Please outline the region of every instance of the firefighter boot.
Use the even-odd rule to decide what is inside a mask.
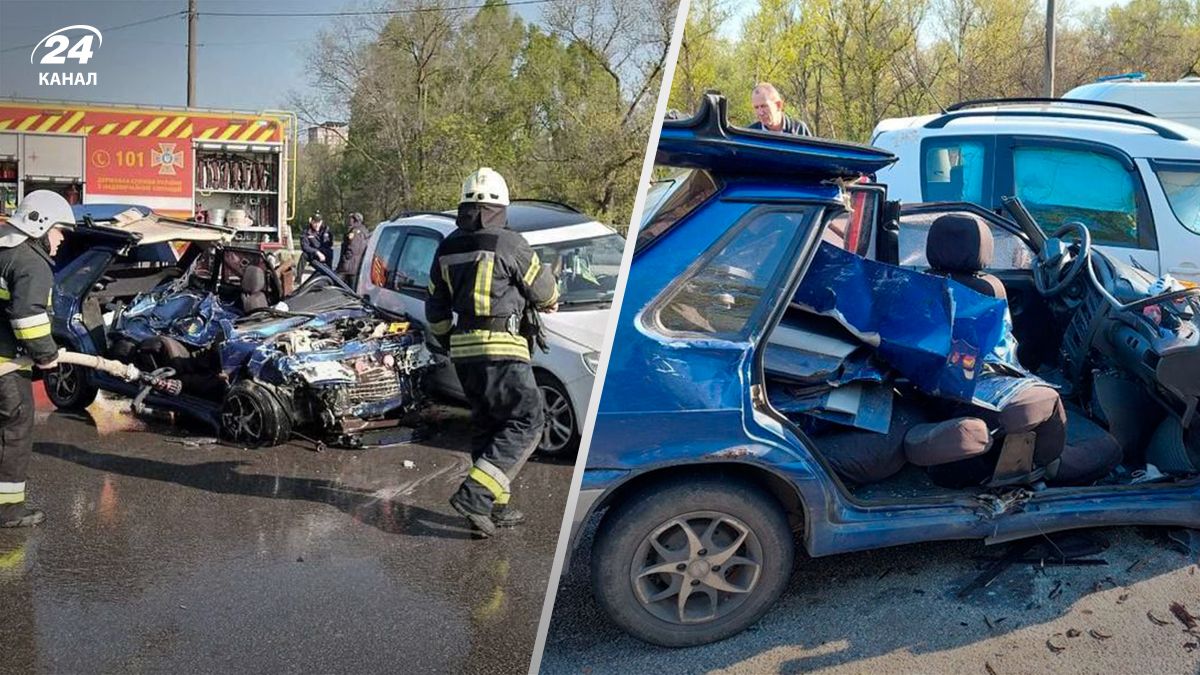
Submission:
[[[450,499],[449,502],[453,509],[468,520],[473,533],[482,538],[487,538],[493,536],[496,530],[496,525],[488,515],[482,515],[471,511],[465,502],[460,491],[455,493]]]
[[[0,528],[32,527],[43,522],[46,516],[41,510],[28,508],[23,501],[19,503],[0,506]]]
[[[509,528],[519,526],[525,519],[525,515],[520,511],[506,504],[498,504],[493,509],[491,516],[491,520],[498,528]]]

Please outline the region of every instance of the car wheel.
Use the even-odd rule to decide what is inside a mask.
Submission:
[[[775,499],[749,483],[702,478],[656,485],[611,508],[598,529],[592,552],[592,584],[598,603],[618,625],[633,636],[650,643],[670,647],[692,646],[718,641],[737,634],[758,620],[780,596],[788,581],[793,564],[794,542],[785,512]]]
[[[544,457],[571,457],[578,451],[580,440],[580,429],[569,397],[561,383],[553,376],[543,371],[535,371],[535,378],[543,398],[545,422],[541,441],[538,446],[538,452]]]
[[[247,447],[277,446],[290,438],[292,423],[291,416],[275,395],[263,386],[251,381],[242,381],[233,386],[224,399],[221,412],[221,430],[227,439]]]
[[[59,409],[78,411],[86,408],[96,399],[99,389],[87,381],[85,373],[80,367],[70,364],[60,364],[58,368],[45,373],[43,382],[46,393],[51,402]]]

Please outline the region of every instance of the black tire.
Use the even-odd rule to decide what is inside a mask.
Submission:
[[[539,456],[550,458],[570,458],[577,454],[580,443],[580,426],[571,401],[566,389],[553,375],[541,370],[535,370],[535,379],[542,394],[546,419],[546,425],[537,449]]]
[[[288,440],[291,434],[292,419],[290,414],[270,390],[252,381],[243,380],[234,385],[226,395],[221,409],[221,433],[226,439],[246,447],[261,447],[278,445]]]
[[[772,496],[750,482],[701,477],[677,479],[643,490],[609,509],[599,527],[593,545],[591,567],[593,590],[598,602],[616,624],[639,640],[666,647],[684,647],[716,642],[741,632],[762,617],[780,596],[790,578],[794,557],[794,541],[784,509]],[[699,547],[700,555],[679,559],[666,554],[685,554],[691,546],[680,521],[695,533],[697,545],[714,545],[716,553]],[[742,593],[719,591],[707,582],[746,590]],[[686,586],[689,590],[680,608],[679,598]],[[662,567],[667,571],[653,573],[645,571]],[[683,544],[680,548],[670,545],[672,539]],[[724,569],[715,561],[723,559]]]
[[[98,388],[89,382],[83,369],[71,364],[60,364],[58,368],[45,373],[43,380],[44,387],[48,398],[57,408],[72,411],[82,411],[94,402],[98,393]]]

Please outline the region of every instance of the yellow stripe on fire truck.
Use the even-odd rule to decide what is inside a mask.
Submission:
[[[52,115],[47,118],[36,130],[38,132],[42,132],[47,131],[56,123],[61,119],[61,115]]]
[[[72,115],[61,125],[56,130],[57,133],[66,133],[70,132],[72,128],[82,120],[85,114],[83,111],[77,111]]]
[[[138,134],[139,137],[148,137],[168,118],[162,117],[156,117],[141,130]]]

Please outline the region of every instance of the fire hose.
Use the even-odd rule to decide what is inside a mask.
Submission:
[[[196,171],[196,187],[201,190],[227,190],[261,192],[269,192],[276,189],[273,160],[258,158],[254,159],[224,154],[197,159]]]
[[[97,356],[60,350],[58,357],[58,365],[70,365],[97,370],[128,382],[140,382],[143,386],[131,404],[132,409],[139,414],[144,411],[143,401],[152,391],[175,397],[181,392],[182,384],[179,379],[173,379],[174,370],[169,368],[160,368],[150,372],[145,372],[133,365]],[[0,376],[22,369],[33,366],[33,360],[26,356],[22,356],[0,364]]]

